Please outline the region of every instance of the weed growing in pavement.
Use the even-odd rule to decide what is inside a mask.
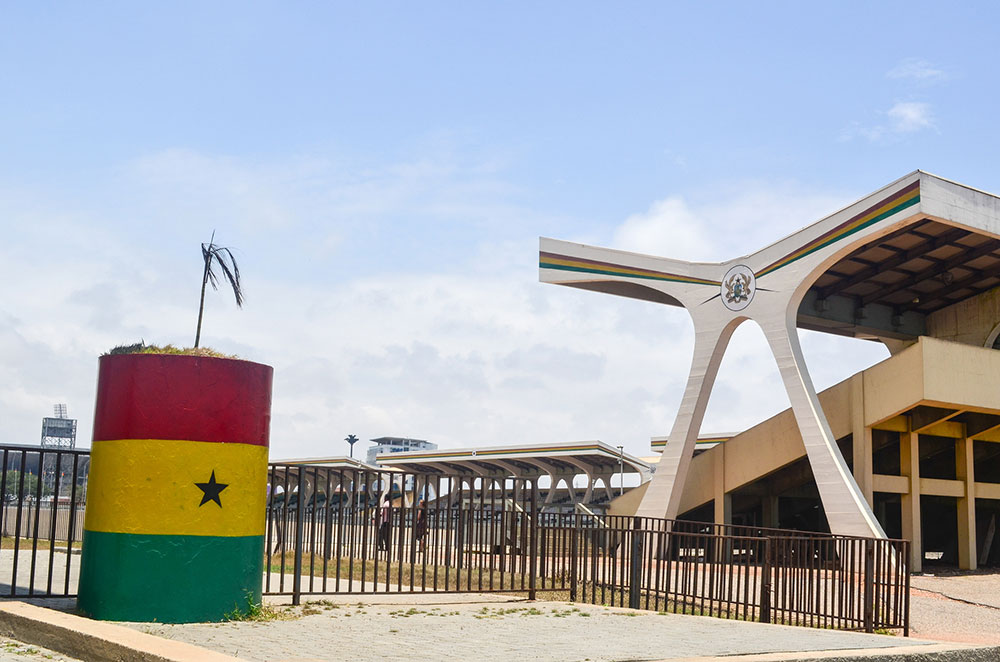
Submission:
[[[46,659],[55,659],[51,654],[42,654],[41,651],[16,641],[9,641],[3,643],[2,652],[15,654],[16,655],[35,656],[41,654]]]
[[[247,592],[245,596],[246,606],[241,608],[239,605],[235,605],[233,610],[223,615],[224,621],[236,621],[263,622],[283,620],[289,620],[294,617],[287,611],[278,610],[271,606],[255,601],[252,593]]]

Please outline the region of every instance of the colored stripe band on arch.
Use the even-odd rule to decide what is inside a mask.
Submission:
[[[901,211],[919,203],[920,199],[919,180],[918,180],[820,236],[808,244],[772,263],[756,273],[757,278],[762,277],[861,230],[877,223]]]
[[[248,444],[267,446],[269,441],[270,405],[273,368],[248,361],[182,355],[133,354],[102,356],[100,361],[93,441],[124,439],[171,439]]]
[[[265,528],[267,469],[267,448],[263,446],[190,441],[137,439],[133,440],[107,440],[95,442],[91,452],[91,470],[88,480],[88,505],[85,517],[84,530],[113,533],[204,536],[240,536],[263,535]],[[222,506],[210,499],[202,502],[219,487],[202,489],[198,484],[210,484],[214,473],[215,483],[227,485],[216,494]]]
[[[688,276],[633,267],[628,267],[611,263],[544,252],[539,253],[539,267],[542,268],[592,274],[615,276],[689,284],[720,286],[722,282]]]

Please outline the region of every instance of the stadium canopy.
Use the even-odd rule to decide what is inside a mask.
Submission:
[[[543,444],[420,451],[379,455],[378,461],[385,466],[416,473],[462,474],[489,477],[533,478],[543,476],[563,476],[585,474],[593,477],[614,475],[619,472],[619,459],[623,473],[639,473],[645,480],[651,473],[651,464],[600,441],[587,441]]]

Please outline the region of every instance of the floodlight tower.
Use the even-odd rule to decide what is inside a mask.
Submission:
[[[41,448],[58,450],[75,448],[77,419],[68,419],[66,404],[54,404],[54,417],[46,417],[42,419]]]
[[[56,484],[56,475],[57,471],[61,473],[65,467],[58,452],[45,453],[45,451],[59,451],[75,448],[77,420],[68,418],[67,404],[54,404],[54,417],[45,417],[42,422],[41,441],[42,453],[40,470],[43,484],[48,491],[54,491]]]

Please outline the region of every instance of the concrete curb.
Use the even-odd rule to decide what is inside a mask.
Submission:
[[[797,652],[697,657],[671,658],[659,662],[913,662],[994,662],[1000,659],[1000,647],[945,643],[930,643],[926,645],[914,645],[883,648],[851,649],[807,652]]]
[[[165,639],[109,623],[96,621],[22,602],[2,602],[0,606],[0,634],[22,642],[38,645],[63,654],[91,662],[189,662],[195,660],[209,662],[233,662],[236,658],[185,643]]]

